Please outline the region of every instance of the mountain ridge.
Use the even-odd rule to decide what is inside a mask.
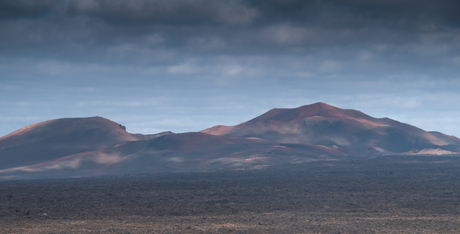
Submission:
[[[428,132],[411,125],[387,118],[375,118],[356,110],[340,108],[323,103],[315,103],[295,108],[274,108],[259,116],[234,126],[217,125],[199,132],[173,133],[168,131],[149,135],[128,133],[123,125],[101,117],[55,119],[32,124],[0,138],[0,179],[15,178],[61,178],[117,174],[198,171],[247,168],[258,168],[285,164],[316,161],[364,159],[387,154],[445,154],[452,155],[460,153],[460,139],[437,132]]]

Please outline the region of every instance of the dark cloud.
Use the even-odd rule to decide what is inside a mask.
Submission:
[[[117,0],[43,1],[7,1],[0,1],[0,26],[3,30],[3,45],[14,44],[26,47],[37,44],[55,43],[89,44],[119,44],[129,42],[137,43],[138,38],[155,33],[163,37],[162,46],[176,47],[193,46],[199,41],[213,40],[215,42],[219,40],[233,51],[240,49],[245,51],[250,47],[256,47],[266,50],[296,46],[319,46],[342,45],[362,43],[405,43],[420,39],[422,35],[440,33],[460,27],[460,3],[454,0],[432,1],[415,1],[411,0],[393,1],[373,1],[351,0],[312,1],[292,0],[288,1],[268,0],[254,0],[248,1],[224,0],[133,0],[129,1]]]
[[[19,19],[24,18],[28,19],[45,17],[55,11],[55,7],[58,3],[52,0],[35,1],[25,0],[4,0],[0,2],[0,19],[3,20]]]
[[[194,26],[221,25],[237,26],[249,24],[258,16],[258,12],[254,9],[243,4],[243,1],[223,1],[201,0],[189,1],[191,0],[162,0],[156,1],[136,0],[132,1],[112,0],[102,0],[98,1],[74,1],[70,4],[69,11],[72,15],[84,15],[100,19],[110,24],[133,25],[131,24],[177,26],[181,27]]]
[[[454,0],[430,1],[403,0],[399,1],[331,0],[327,1],[279,0],[132,0],[69,0],[19,1],[5,0],[0,2],[0,41],[0,52],[5,55],[17,57],[36,57],[71,61],[109,63],[135,63],[139,64],[178,63],[196,56],[273,55],[280,54],[313,55],[327,59],[348,55],[350,51],[367,54],[369,58],[381,58],[398,63],[402,60],[408,60],[418,66],[422,63],[444,63],[448,60],[457,61],[456,56],[460,51],[460,3]]]
[[[399,1],[384,1],[376,0],[372,1],[352,0],[309,1],[295,0],[290,1],[264,0],[241,1],[237,0],[159,0],[155,1],[141,0],[124,1],[120,0],[84,0],[80,1],[70,1],[67,11],[71,16],[83,15],[99,19],[110,24],[132,25],[136,24],[160,25],[181,27],[223,26],[247,26],[260,27],[268,24],[285,23],[290,23],[303,26],[344,27],[350,28],[367,26],[407,28],[417,26],[421,23],[428,24],[440,24],[444,26],[459,27],[459,2],[454,0],[426,1],[403,0]]]

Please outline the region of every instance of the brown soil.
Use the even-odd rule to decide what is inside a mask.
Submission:
[[[0,181],[0,233],[456,233],[460,232],[460,156],[388,156],[371,160],[318,162],[290,165],[257,170],[153,175],[140,175],[54,180]]]

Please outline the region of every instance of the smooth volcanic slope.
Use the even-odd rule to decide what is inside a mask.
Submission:
[[[460,139],[437,132],[428,132],[410,125],[387,118],[374,118],[358,111],[342,109],[322,103],[316,103],[297,108],[289,109],[273,109],[258,117],[235,126],[217,126],[201,131],[209,134],[222,136],[243,137],[255,137],[275,142],[290,143],[300,143],[329,146],[339,146],[363,153],[370,154],[395,153],[402,153],[430,148],[446,147],[450,145],[460,145]]]

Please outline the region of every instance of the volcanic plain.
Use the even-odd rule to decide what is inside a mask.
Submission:
[[[460,232],[460,155],[438,156],[424,156],[394,155],[360,160],[332,161],[320,161],[276,166],[259,169],[184,173],[138,174],[69,179],[1,181],[0,186],[0,233],[7,233],[456,233]]]

